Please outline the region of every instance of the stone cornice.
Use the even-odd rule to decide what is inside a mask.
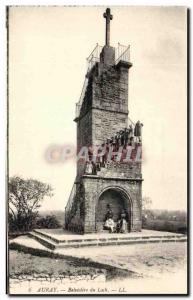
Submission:
[[[86,178],[97,179],[114,180],[130,181],[144,181],[144,179],[140,178],[133,178],[129,177],[131,178],[127,177],[122,178],[120,177],[107,177],[95,175],[84,174],[83,176],[82,174],[82,178]]]

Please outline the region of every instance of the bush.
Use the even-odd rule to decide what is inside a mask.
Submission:
[[[187,230],[187,226],[186,222],[178,221],[170,221],[160,220],[156,219],[158,220],[146,220],[146,222],[143,222],[143,227],[144,229],[166,231],[180,233],[186,234]]]
[[[18,232],[26,232],[31,230],[35,227],[37,215],[37,213],[32,213],[29,215],[24,215],[18,214],[16,218],[15,219],[11,213],[9,213],[8,218],[9,229],[9,233]]]
[[[47,215],[47,216],[39,218],[36,223],[36,227],[38,228],[42,228],[53,229],[60,228],[61,226],[61,225],[58,221],[55,215]]]
[[[17,226],[16,222],[13,217],[12,214],[9,213],[8,216],[8,225],[9,233],[12,232],[17,231],[18,230],[18,226]]]

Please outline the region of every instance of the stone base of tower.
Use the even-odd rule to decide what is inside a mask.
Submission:
[[[104,230],[105,216],[107,212],[107,205],[110,205],[113,213],[113,219],[115,223],[120,219],[121,210],[123,210],[127,213],[128,232],[141,231],[142,224],[141,220],[142,186],[142,178],[135,178],[104,177],[93,175],[83,175],[80,183],[77,184],[77,192],[73,206],[76,206],[76,211],[66,222],[66,229],[80,233],[90,233],[101,232]]]

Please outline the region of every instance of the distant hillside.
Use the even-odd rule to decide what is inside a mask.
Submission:
[[[156,219],[160,220],[175,221],[180,221],[187,222],[187,212],[178,210],[172,210],[154,209],[145,209],[147,210],[143,210],[143,216],[147,215],[148,219]]]
[[[178,210],[172,211],[156,209],[152,210],[148,209],[149,210],[144,210],[142,216],[142,225],[144,229],[156,230],[167,231],[182,233],[186,233],[187,231],[187,213],[184,211],[180,211]]]
[[[184,224],[188,223],[187,222],[187,213],[184,211],[180,211],[178,210],[172,211],[157,209],[149,209],[143,211],[143,217],[147,216],[146,217],[149,221],[152,220],[172,221],[181,222]],[[55,215],[59,223],[63,226],[64,222],[64,211],[62,210],[46,210],[44,211],[40,211],[39,214],[41,216],[51,215]]]

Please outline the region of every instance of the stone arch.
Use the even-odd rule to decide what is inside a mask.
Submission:
[[[107,207],[108,203],[111,207],[113,212],[113,218],[116,223],[120,217],[121,210],[123,209],[126,211],[127,215],[128,227],[128,231],[132,231],[131,230],[133,223],[133,207],[132,200],[130,196],[126,190],[119,186],[109,186],[105,188],[98,194],[98,195],[96,203],[96,208],[95,223],[96,231],[99,232],[103,230],[103,226],[105,221],[105,216],[107,211]]]

